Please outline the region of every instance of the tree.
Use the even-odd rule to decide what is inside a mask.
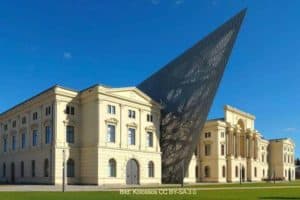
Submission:
[[[300,158],[297,158],[295,161],[295,165],[300,166]]]

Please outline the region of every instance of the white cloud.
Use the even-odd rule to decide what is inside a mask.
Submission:
[[[151,2],[153,5],[157,5],[160,4],[160,0],[151,0]]]
[[[175,3],[176,5],[180,5],[184,3],[184,0],[176,0]]]
[[[287,127],[289,128],[285,128],[284,131],[287,132],[293,132],[297,130],[296,128],[292,127]]]
[[[72,58],[72,54],[69,52],[64,52],[63,57],[66,59],[71,59]]]

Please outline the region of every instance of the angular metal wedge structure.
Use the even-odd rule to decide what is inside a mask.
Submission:
[[[246,12],[246,8],[193,46],[150,77],[137,86],[141,90],[158,102],[163,105],[161,127],[161,136],[160,141],[162,153],[162,181],[165,183],[181,183],[183,179],[183,174],[188,167],[194,151],[199,140],[200,134],[205,122],[221,79]]]

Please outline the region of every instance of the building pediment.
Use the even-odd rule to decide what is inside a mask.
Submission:
[[[117,119],[112,117],[113,118],[109,118],[104,121],[107,123],[117,124],[118,122],[118,120]]]
[[[128,123],[127,126],[127,127],[131,127],[136,128],[137,126],[138,125],[134,122],[130,122],[132,123]]]
[[[147,131],[155,131],[156,130],[155,126],[151,125],[152,126],[146,126],[145,129]]]

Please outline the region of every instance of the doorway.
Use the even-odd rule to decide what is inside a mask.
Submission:
[[[11,163],[11,183],[15,183],[15,164],[13,163]]]
[[[129,185],[135,185],[139,184],[139,167],[138,163],[135,159],[131,159],[127,162],[126,169],[126,184]]]

